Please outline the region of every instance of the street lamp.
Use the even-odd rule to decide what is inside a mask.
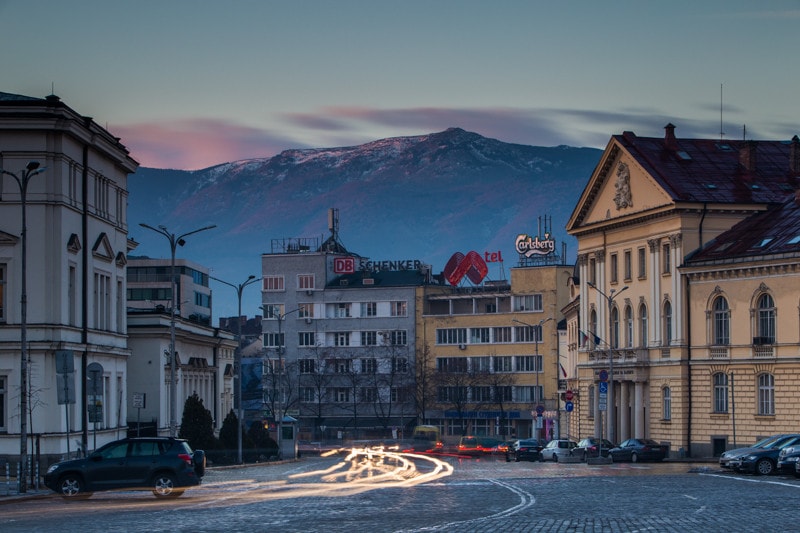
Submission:
[[[175,317],[176,295],[175,266],[175,258],[176,246],[181,246],[185,245],[184,237],[203,231],[215,228],[217,225],[211,225],[178,235],[169,232],[164,225],[160,225],[156,228],[144,223],[140,223],[139,226],[149,229],[166,237],[169,241],[171,253],[171,302],[170,325],[170,437],[177,437],[177,381],[175,349]]]
[[[20,310],[21,314],[20,323],[21,360],[20,365],[20,470],[18,475],[19,493],[27,493],[27,436],[28,385],[27,376],[28,372],[27,357],[27,269],[26,259],[27,251],[26,204],[27,188],[30,178],[44,171],[47,167],[40,167],[39,161],[30,161],[19,176],[6,170],[0,169],[0,174],[10,175],[19,186],[20,194],[22,226],[21,233],[21,287]]]
[[[278,326],[277,347],[276,351],[278,356],[278,370],[283,376],[283,357],[284,343],[282,331],[282,322],[287,315],[300,311],[302,306],[284,313],[273,313],[274,307],[266,306],[261,306],[266,318],[267,314],[277,319]],[[276,419],[277,439],[279,458],[282,458],[282,426],[283,416],[282,395],[273,376],[273,415]],[[275,397],[276,393],[279,398],[278,409],[274,409]],[[277,384],[280,385],[280,379]]]
[[[529,327],[533,333],[535,345],[536,384],[537,404],[537,430],[536,439],[540,438],[538,430],[538,421],[541,416],[538,411],[538,404],[540,404],[543,396],[540,394],[539,381],[540,367],[539,362],[539,337],[542,331],[542,325],[554,318],[550,317],[545,319],[540,320],[537,326],[532,325],[516,319],[512,319],[513,322]]]
[[[237,371],[236,399],[238,407],[237,414],[239,429],[237,432],[237,460],[239,464],[243,464],[242,451],[243,409],[242,404],[242,380],[241,329],[242,297],[243,289],[247,286],[258,281],[255,275],[250,275],[245,282],[236,285],[212,276],[208,276],[214,280],[234,288],[237,292],[238,304],[237,327],[237,349],[235,357],[235,364]]]
[[[587,285],[592,288],[600,295],[607,300],[608,312],[607,316],[608,326],[608,337],[606,343],[608,348],[609,364],[609,376],[608,399],[607,403],[608,407],[608,414],[606,419],[608,440],[615,443],[615,419],[614,396],[614,380],[613,357],[613,345],[612,347],[613,335],[611,318],[613,307],[613,301],[621,293],[629,288],[627,285],[622,287],[618,292],[614,289],[610,289],[610,294],[607,295],[592,282],[587,282]]]

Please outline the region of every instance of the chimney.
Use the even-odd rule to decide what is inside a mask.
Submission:
[[[800,175],[800,139],[796,134],[791,140],[789,161],[790,171],[795,175]]]
[[[664,140],[665,148],[669,150],[676,151],[678,150],[678,144],[674,133],[675,127],[672,123],[668,123],[665,127],[665,138]]]
[[[739,159],[740,165],[750,172],[755,172],[757,161],[757,143],[751,140],[745,142],[739,152]]]

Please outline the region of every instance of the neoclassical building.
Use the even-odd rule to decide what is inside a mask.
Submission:
[[[631,437],[646,437],[670,444],[672,455],[710,456],[738,444],[753,442],[757,436],[796,429],[800,417],[790,415],[791,391],[789,374],[778,371],[798,356],[800,325],[797,296],[787,289],[797,280],[794,235],[779,237],[763,234],[757,243],[758,217],[776,218],[779,210],[789,219],[800,177],[800,141],[743,141],[676,138],[673,124],[666,125],[664,138],[643,138],[629,131],[611,138],[568,223],[568,232],[579,239],[575,298],[567,310],[569,346],[577,359],[572,383],[577,390],[580,416],[572,418],[571,435],[602,435],[618,442]],[[744,225],[751,228],[748,236],[756,242],[736,257],[738,233],[728,233]],[[727,322],[731,336],[713,337],[715,315],[721,329]],[[785,234],[798,233],[798,223],[786,222]],[[735,393],[737,413],[723,401]],[[771,245],[791,247],[769,255]],[[738,429],[734,430],[734,418],[745,417]]]

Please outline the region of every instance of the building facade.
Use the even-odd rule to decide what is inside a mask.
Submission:
[[[698,380],[697,373],[725,374],[715,366],[700,371],[695,344],[698,338],[705,340],[702,349],[711,360],[706,321],[695,322],[709,304],[709,289],[698,295],[685,267],[693,255],[702,253],[714,240],[740,222],[786,201],[797,189],[797,141],[730,141],[676,138],[674,125],[668,124],[663,138],[642,138],[631,132],[613,136],[569,220],[568,232],[578,238],[578,294],[569,314],[578,320],[571,334],[578,335],[576,377],[580,407],[580,431],[588,424],[596,435],[619,441],[632,437],[648,437],[671,445],[671,454],[710,455],[733,443],[721,435],[724,426],[702,411],[709,408],[708,376]],[[757,365],[760,350],[751,335],[741,346],[742,364]],[[753,436],[792,425],[786,420],[750,429]],[[719,261],[714,265],[704,263],[704,268],[726,278],[728,267]],[[738,305],[758,309],[750,300],[769,291],[752,289],[750,295]],[[796,327],[794,339],[785,338],[794,347],[778,353],[796,352]],[[770,374],[762,369],[753,375]]]
[[[126,389],[128,356],[125,306],[127,253],[136,245],[127,237],[127,178],[138,166],[118,139],[88,117],[81,116],[53,94],[43,99],[0,93],[0,195],[0,382],[0,457],[15,457],[21,453],[21,435],[24,417],[31,455],[56,458],[87,449],[125,435],[127,418]],[[26,302],[27,376],[22,380],[21,334],[23,294]],[[23,172],[38,164],[38,173],[27,179],[27,187],[21,187]],[[25,236],[22,230],[23,204],[26,212]],[[23,241],[28,246],[25,260],[22,255]]]

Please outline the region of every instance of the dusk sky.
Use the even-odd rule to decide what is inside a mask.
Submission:
[[[719,137],[721,128],[727,138],[788,139],[800,133],[799,74],[796,51],[800,12],[798,0],[770,1],[490,1],[328,1],[76,0],[0,0],[1,91],[42,98],[53,92],[74,109],[110,129],[144,167],[197,169],[228,161],[270,156],[289,148],[350,146],[385,137],[425,134],[455,126],[503,141],[541,146],[561,145],[604,147],[611,135],[629,129],[642,136],[661,136],[668,121],[675,124],[680,137]]]

